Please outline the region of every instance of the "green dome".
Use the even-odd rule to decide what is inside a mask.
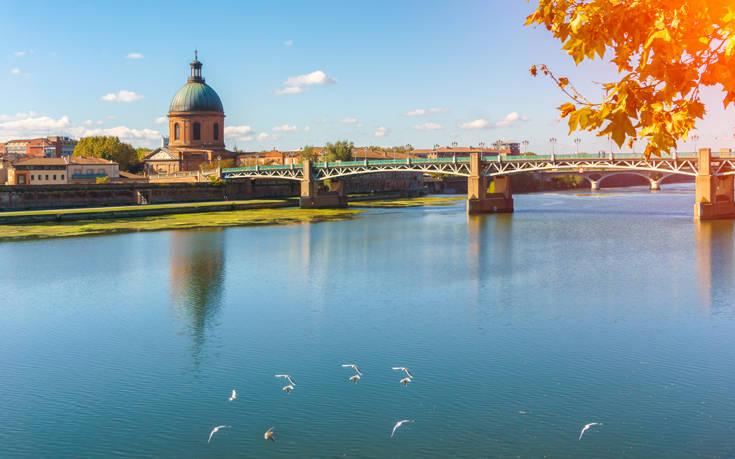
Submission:
[[[174,112],[201,111],[210,111],[223,112],[223,106],[220,98],[213,88],[203,82],[195,81],[190,81],[175,93],[170,105],[169,111]]]

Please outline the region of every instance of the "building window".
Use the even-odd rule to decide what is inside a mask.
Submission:
[[[45,180],[49,180],[49,175],[45,175]]]
[[[200,140],[200,123],[196,122],[195,122],[193,126],[193,140]]]
[[[65,178],[63,173],[61,176],[61,180],[64,180]]]
[[[218,123],[214,123],[213,130],[213,138],[214,140],[218,140],[219,138],[219,127]]]
[[[30,179],[33,180],[34,179],[34,175],[30,175]]]
[[[54,174],[53,176],[53,180],[57,180],[57,175]]]
[[[174,140],[179,140],[180,134],[180,127],[178,123],[175,123],[174,126]]]

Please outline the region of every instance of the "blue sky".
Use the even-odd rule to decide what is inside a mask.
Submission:
[[[348,138],[358,145],[413,145],[416,149],[457,142],[462,145],[490,144],[497,140],[528,140],[530,151],[549,152],[549,137],[557,137],[556,152],[574,151],[573,137],[581,137],[581,151],[607,150],[610,142],[588,133],[568,133],[565,122],[559,122],[556,107],[567,100],[549,79],[530,77],[528,67],[545,62],[559,75],[566,75],[588,96],[602,91],[593,82],[612,76],[612,66],[601,61],[576,67],[546,30],[522,26],[534,4],[519,0],[486,1],[257,2],[65,2],[5,1],[0,6],[0,141],[39,135],[117,135],[137,146],[156,146],[161,133],[167,134],[167,124],[160,123],[176,90],[186,82],[194,48],[198,49],[206,81],[219,93],[225,107],[226,143],[249,151],[275,148],[290,149]],[[713,89],[704,96],[710,112],[699,128],[699,146],[734,147],[735,110],[722,111],[719,93]],[[691,151],[692,141],[679,148]]]

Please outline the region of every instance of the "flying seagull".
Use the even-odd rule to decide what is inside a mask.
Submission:
[[[360,375],[356,374],[349,378],[349,380],[355,383],[360,379]]]
[[[229,401],[232,401],[236,399],[237,397],[236,391],[233,388],[232,393],[232,394],[230,398],[229,397]]]
[[[414,420],[409,420],[405,419],[407,420],[402,420],[397,422],[394,427],[391,435],[391,439],[393,437],[396,431],[402,424],[410,422],[414,422]]]
[[[413,381],[409,378],[407,377],[400,380],[400,382],[405,386],[403,387],[407,387],[407,384]]]
[[[592,423],[586,424],[581,431],[579,438],[580,441],[582,437],[585,432],[592,426],[598,425],[602,425],[603,423],[594,422]]]
[[[406,367],[392,367],[393,371],[394,370],[404,371],[407,375],[409,378],[413,378],[413,376],[410,372]]]
[[[230,428],[231,426],[224,425],[220,425],[215,427],[214,428],[210,433],[208,441],[208,443],[210,442],[213,435],[221,429],[224,428]]]
[[[357,373],[357,374],[361,376],[362,374],[362,373],[356,364],[343,364],[340,366],[345,367],[349,367],[354,369]]]
[[[264,439],[268,440],[269,439],[274,442],[275,442],[273,427],[272,427],[268,429],[264,435]]]
[[[285,378],[289,381],[291,385],[295,386],[295,383],[290,376],[291,375],[283,374],[276,374],[275,377]]]
[[[290,391],[295,389],[293,385],[288,385],[286,386],[285,386],[281,389],[283,390],[290,394]]]

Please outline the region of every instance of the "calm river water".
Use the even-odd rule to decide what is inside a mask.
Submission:
[[[692,186],[671,184],[655,194],[641,188],[601,192],[516,195],[516,214],[467,217],[463,202],[454,206],[369,211],[356,220],[305,225],[163,232],[0,244],[0,457],[42,457],[132,456],[139,457],[620,457],[733,457],[735,450],[735,234],[733,221],[696,224],[692,218]],[[275,373],[290,373],[296,389],[287,395]],[[356,385],[347,380],[354,372],[339,365],[356,362],[364,374]],[[415,379],[404,388],[395,365],[408,366]],[[392,427],[400,419],[415,419],[390,438]],[[274,425],[277,443],[264,440],[264,431]],[[580,428],[590,422],[603,422],[579,438]],[[208,444],[209,431],[216,425],[232,426],[216,433]],[[233,388],[239,399],[227,401]]]

